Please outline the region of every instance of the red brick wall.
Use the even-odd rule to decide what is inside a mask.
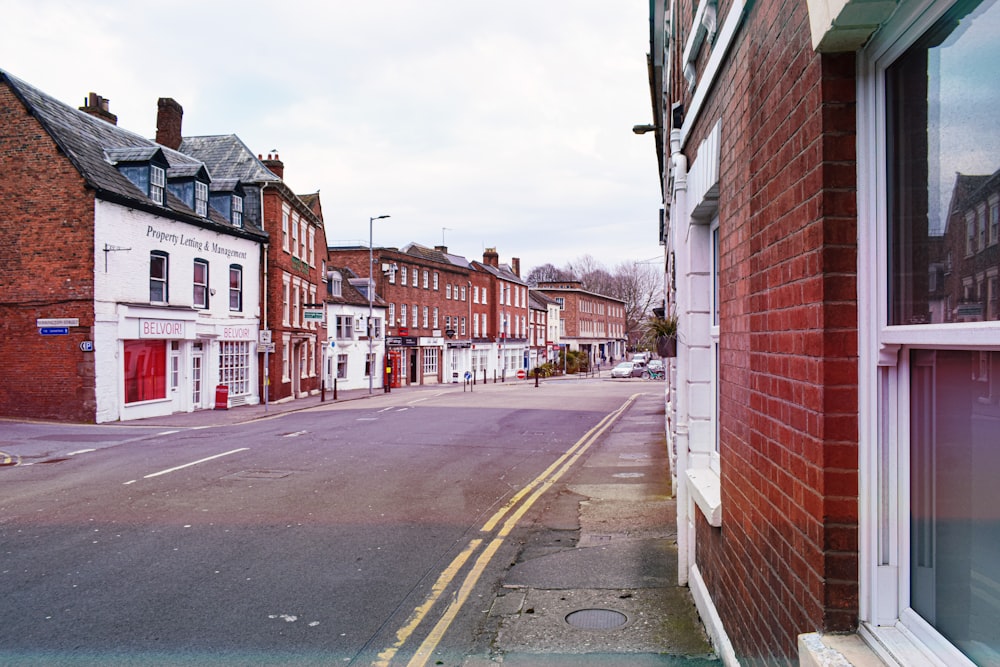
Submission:
[[[742,664],[796,664],[796,635],[816,630],[843,631],[856,627],[858,600],[856,205],[855,196],[855,84],[853,55],[821,56],[812,52],[805,3],[767,0],[753,4],[686,151],[692,162],[696,146],[719,118],[723,119],[719,211],[721,238],[720,435],[723,525],[715,530],[700,518],[697,527],[697,563]]]
[[[2,416],[93,422],[96,410],[93,354],[80,351],[79,344],[85,340],[93,340],[94,194],[85,188],[83,179],[5,83],[0,83],[0,190],[0,412]],[[35,322],[37,318],[78,318],[80,326],[71,328],[69,335],[41,336]]]

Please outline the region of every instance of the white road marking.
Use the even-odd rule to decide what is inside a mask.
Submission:
[[[250,450],[244,447],[215,455],[185,464],[153,473],[144,476],[143,479],[147,479],[159,476],[219,458],[240,452]],[[133,482],[128,482],[125,484],[129,484]]]
[[[308,431],[302,430],[304,431],[300,431],[292,433],[285,434],[283,437],[294,437],[302,435],[308,433]]]
[[[73,456],[79,454],[87,453],[92,452],[97,450],[93,448],[88,448],[90,449],[86,449],[74,451],[67,454],[67,456]]]

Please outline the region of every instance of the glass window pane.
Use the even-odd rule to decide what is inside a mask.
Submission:
[[[1000,100],[1000,80],[993,64],[1000,61],[1000,7],[995,0],[959,2],[886,70],[889,242],[889,324],[923,324],[985,320],[989,311],[984,294],[963,289],[963,278],[979,284],[985,271],[1000,264],[997,244],[990,244],[987,222],[990,198],[1000,192],[1000,125],[996,121]]]
[[[1000,659],[1000,469],[1000,386],[994,384],[1000,365],[1000,352],[973,350],[917,350],[911,353],[911,518],[911,607],[978,664],[997,664]]]

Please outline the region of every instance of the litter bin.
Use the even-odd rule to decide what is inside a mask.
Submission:
[[[228,399],[229,389],[227,385],[221,384],[216,386],[215,401],[215,410],[228,410]]]

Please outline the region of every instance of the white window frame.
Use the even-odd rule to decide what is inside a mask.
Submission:
[[[165,170],[161,167],[150,163],[150,198],[158,204],[163,205],[165,196],[166,182]]]
[[[198,216],[203,217],[207,217],[208,212],[209,190],[208,184],[201,181],[196,180],[194,184],[195,186],[195,211]]]
[[[290,252],[289,229],[291,210],[288,204],[284,203],[282,205],[282,249],[286,252]]]
[[[858,54],[857,134],[858,176],[859,494],[859,633],[888,664],[974,665],[969,659],[908,607],[910,580],[910,483],[905,471],[909,469],[909,350],[916,348],[996,349],[1000,344],[1000,329],[995,321],[958,324],[888,326],[888,284],[887,141],[885,87],[885,70],[952,5],[921,0],[901,4],[893,16]],[[968,226],[965,234],[967,250],[970,242]],[[956,333],[962,341],[956,346]]]

